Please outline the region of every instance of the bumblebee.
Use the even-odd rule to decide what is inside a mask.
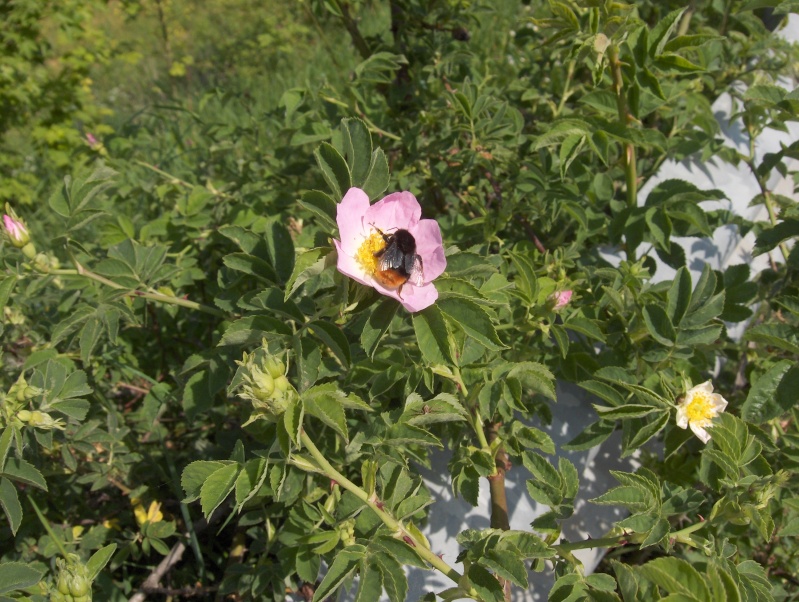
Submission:
[[[374,253],[375,257],[379,259],[378,268],[373,275],[375,279],[388,289],[399,289],[397,293],[401,294],[403,285],[410,280],[415,286],[421,286],[423,282],[423,264],[421,256],[416,253],[416,240],[408,230],[399,229],[392,233],[387,234],[375,227],[385,242],[385,246],[380,250]]]

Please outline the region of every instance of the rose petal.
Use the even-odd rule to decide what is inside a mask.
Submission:
[[[444,272],[447,264],[444,254],[443,242],[439,225],[435,220],[428,219],[424,219],[408,230],[416,239],[416,252],[422,257],[424,282],[429,283]]]
[[[336,219],[341,239],[342,248],[347,255],[354,256],[368,232],[368,227],[364,221],[364,216],[370,208],[369,199],[364,191],[354,187],[349,189],[337,207],[337,215]]]
[[[388,233],[397,229],[410,229],[417,224],[421,217],[421,208],[414,195],[406,191],[391,194],[369,207],[365,214],[363,222],[365,227],[372,225],[377,228]]]
[[[402,287],[401,296],[398,289],[388,289],[375,280],[371,284],[380,294],[391,297],[399,301],[405,309],[411,312],[419,311],[433,304],[438,297],[438,293],[433,284],[427,284],[420,287],[413,285],[409,282]]]
[[[340,242],[334,239],[334,243],[338,252],[337,267],[338,271],[362,284],[369,286],[373,286],[373,282],[371,276],[366,273],[356,259],[345,253]]]
[[[703,428],[692,422],[690,425],[690,427],[693,432],[703,443],[707,443],[711,437],[709,433]]]
[[[688,418],[684,408],[682,406],[678,408],[676,422],[677,426],[683,429],[687,428],[688,424]]]

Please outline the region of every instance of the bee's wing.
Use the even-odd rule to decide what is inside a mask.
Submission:
[[[404,266],[404,255],[400,250],[396,244],[390,244],[385,248],[384,248],[380,257],[379,268],[384,271],[391,269],[402,269]]]
[[[414,253],[411,269],[407,270],[409,276],[409,280],[416,286],[422,286],[424,280],[423,269],[423,262],[421,256]]]

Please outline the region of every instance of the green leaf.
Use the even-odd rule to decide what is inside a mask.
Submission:
[[[334,197],[341,199],[344,195],[352,186],[351,176],[349,168],[346,161],[334,147],[327,142],[323,142],[316,150],[314,154],[323,176],[329,187]]]
[[[595,90],[579,98],[579,102],[587,105],[599,111],[616,118],[618,114],[618,106],[616,96],[608,90]]]
[[[536,139],[534,147],[534,150],[557,144],[570,136],[577,135],[591,134],[592,129],[589,123],[583,120],[577,119],[563,119],[554,123],[551,128]]]
[[[570,451],[583,451],[594,447],[608,439],[615,429],[615,422],[599,421],[591,424],[583,430],[580,434],[563,446],[563,449]]]
[[[234,270],[250,275],[254,276],[268,283],[273,283],[278,281],[277,274],[272,266],[267,262],[253,255],[238,252],[226,255],[223,259],[223,263],[228,267]]]
[[[207,519],[213,512],[227,497],[233,491],[241,466],[237,463],[231,463],[219,468],[210,475],[202,485],[200,492],[200,498],[203,514]]]
[[[391,554],[373,554],[369,559],[376,565],[382,576],[383,587],[390,601],[391,602],[405,602],[407,594],[408,586],[407,579],[402,566]]]
[[[366,125],[362,120],[354,118],[346,118],[341,121],[342,142],[344,150],[344,155],[352,175],[352,185],[362,188],[370,171],[370,166],[372,151],[372,142],[370,133]]]
[[[780,86],[769,84],[754,84],[746,89],[744,96],[744,102],[770,107],[774,106],[781,102],[786,97],[786,90]]]
[[[181,479],[181,485],[187,497],[182,502],[189,503],[199,498],[201,492],[201,488],[205,481],[215,472],[221,468],[233,463],[229,461],[195,461],[190,464],[184,469]]]
[[[35,586],[42,578],[45,573],[34,568],[27,563],[13,562],[0,563],[0,593],[6,593]]]
[[[495,576],[478,564],[472,564],[469,568],[467,575],[471,585],[477,593],[483,602],[503,602],[505,598],[503,590]]]
[[[725,37],[712,34],[694,34],[679,36],[667,42],[663,49],[666,52],[676,52],[680,50],[697,48],[706,44],[712,41],[723,40]]]
[[[303,406],[306,413],[319,419],[324,423],[335,430],[345,441],[349,440],[345,413],[340,401],[331,395],[321,394],[318,393],[319,386],[311,388],[303,394]]]
[[[366,549],[363,545],[357,544],[353,544],[336,554],[326,574],[319,586],[314,593],[313,602],[321,602],[325,600],[335,592],[338,588],[359,566],[366,553]]]
[[[304,415],[304,407],[301,400],[298,402],[291,402],[284,413],[283,416],[284,425],[289,436],[294,443],[298,446],[300,438]]]
[[[564,178],[567,171],[572,162],[576,159],[586,140],[586,134],[573,134],[565,138],[560,148],[559,155],[560,169],[561,177]]]
[[[450,322],[454,324],[485,347],[491,350],[497,350],[505,348],[496,331],[486,310],[475,302],[461,298],[450,298],[440,300],[437,305],[443,314],[448,317]]]
[[[568,319],[568,321],[564,323],[565,328],[578,332],[590,338],[597,340],[601,342],[605,342],[605,336],[599,326],[597,321],[578,316],[575,316]]]
[[[292,273],[286,282],[284,299],[287,300],[294,294],[301,285],[310,279],[320,274],[325,268],[325,259],[331,250],[327,247],[318,247],[302,253],[296,260]]]
[[[372,602],[380,599],[383,590],[382,581],[382,573],[375,562],[366,562],[361,565],[358,588],[355,598],[355,602]]]
[[[267,334],[274,334],[291,335],[291,328],[283,321],[266,315],[255,315],[238,319],[228,326],[218,344],[218,346],[224,346],[233,345],[244,346],[260,344]]]
[[[8,520],[12,534],[16,535],[18,529],[21,523],[23,515],[23,511],[18,496],[16,489],[12,483],[4,477],[0,477],[0,504]]]
[[[488,550],[480,560],[480,564],[491,570],[500,577],[510,581],[519,587],[527,589],[528,585],[527,569],[524,563],[518,556],[518,550],[513,549],[512,545],[507,547],[508,549],[496,549]]]
[[[523,296],[529,305],[536,300],[538,293],[538,286],[533,264],[531,259],[525,254],[515,252],[508,254],[516,270],[516,274],[514,281],[516,288]]]
[[[315,190],[311,190],[304,193],[298,203],[302,207],[317,216],[322,221],[321,226],[328,231],[336,231],[338,227],[336,222],[337,212],[337,203],[328,195],[323,192]]]
[[[649,562],[639,568],[639,572],[647,579],[665,590],[669,594],[681,594],[698,602],[707,601],[710,595],[706,584],[699,572],[686,561],[673,557],[662,557]]]
[[[431,364],[454,364],[451,351],[450,335],[444,318],[440,310],[435,304],[423,310],[412,314],[412,321],[418,345],[424,359]]]
[[[628,404],[618,407],[605,407],[594,405],[593,407],[597,412],[601,420],[614,420],[634,418],[638,418],[649,414],[658,411],[658,408],[646,405],[636,404]]]
[[[799,236],[799,219],[788,219],[779,223],[773,227],[762,231],[757,237],[752,254],[757,256],[773,249],[786,239]]]
[[[89,580],[94,580],[108,563],[116,550],[118,544],[112,543],[97,550],[89,559],[86,563],[86,567],[88,571]]]
[[[445,393],[441,393],[434,398],[426,401],[419,394],[412,394],[407,400],[402,415],[400,419],[412,425],[421,426],[434,423],[466,420],[467,412],[455,397]]]
[[[348,340],[340,328],[336,325],[326,321],[316,320],[308,324],[306,328],[332,351],[342,364],[345,369],[349,367],[351,360],[350,348]]]
[[[787,324],[772,324],[769,323],[757,325],[749,329],[745,335],[746,339],[772,346],[789,352],[793,354],[799,354],[799,334],[794,326]]]
[[[545,365],[534,362],[521,362],[515,364],[512,369],[508,372],[507,377],[518,379],[525,388],[541,393],[551,399],[556,401],[555,386],[555,377]]]
[[[8,304],[8,300],[17,282],[17,277],[13,275],[3,278],[0,282],[0,309]]]
[[[741,416],[744,420],[757,424],[761,424],[779,416],[793,407],[799,399],[799,369],[793,361],[783,360],[774,365],[754,382],[741,409]]]
[[[370,314],[361,332],[360,339],[361,344],[368,357],[373,358],[381,340],[388,330],[392,320],[396,313],[399,307],[395,300],[389,298],[383,300],[380,304],[376,305]]]
[[[5,464],[0,472],[0,474],[12,480],[16,481],[48,491],[48,487],[44,478],[40,471],[31,464],[21,458],[11,457],[6,460]]]
[[[11,445],[15,430],[15,428],[10,426],[6,426],[0,435],[0,472],[4,466],[7,455]]]
[[[369,173],[362,187],[363,191],[373,200],[379,196],[385,191],[389,184],[390,178],[388,162],[386,157],[382,149],[378,148],[373,151],[369,169]]]
[[[692,286],[691,278],[689,270],[682,266],[677,272],[670,288],[667,294],[667,304],[666,313],[672,325],[679,325],[691,302]]]
[[[656,341],[666,346],[673,346],[676,340],[676,333],[672,324],[665,310],[658,305],[650,304],[643,307],[643,315],[645,323],[649,332]]]
[[[274,221],[266,228],[265,235],[267,250],[273,267],[280,281],[284,282],[293,275],[294,261],[294,246],[292,238],[288,230],[283,224],[278,221]]]

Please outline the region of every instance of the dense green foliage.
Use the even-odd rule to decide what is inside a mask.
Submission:
[[[795,79],[799,50],[769,32],[793,2],[673,2],[499,3],[463,0],[309,0],[293,3],[143,1],[50,3],[27,0],[0,7],[4,52],[0,60],[0,196],[29,229],[30,243],[7,230],[1,251],[0,300],[4,314],[0,371],[0,600],[127,600],[138,592],[239,600],[284,599],[288,592],[321,601],[357,577],[358,599],[406,599],[405,564],[440,571],[452,579],[451,588],[425,598],[504,600],[504,587],[528,588],[528,569],[555,571],[554,600],[797,600],[799,323],[799,215],[795,198],[772,191],[775,173],[795,181],[796,142],[762,158],[754,152],[758,140],[798,119],[799,93],[777,86],[778,78]],[[352,185],[376,201],[391,191],[410,190],[441,228],[447,259],[437,302],[416,314],[336,271],[337,204]],[[619,485],[592,501],[625,509],[625,517],[604,539],[565,543],[557,539],[580,491],[579,473],[540,428],[551,416],[556,380],[579,384],[594,403],[596,420],[568,449],[586,450],[621,430],[621,455],[642,451],[644,468],[616,475]],[[489,529],[461,533],[462,555],[454,566],[439,558],[419,531],[432,500],[418,472],[437,448],[449,448],[452,492],[476,505],[479,488],[500,485],[506,469],[529,471],[528,494],[549,509],[528,531],[511,531],[496,514]],[[751,202],[766,207],[770,221],[756,222],[702,204],[725,196],[679,180],[661,181],[642,201],[637,193],[667,160],[746,164],[762,190]],[[756,237],[754,255],[771,254],[770,268],[756,274],[744,263],[692,277],[679,238],[707,239],[729,224]],[[707,445],[675,424],[687,391],[711,378],[730,406],[713,420]],[[749,147],[725,146],[711,105],[723,92],[730,95]],[[612,549],[600,573],[586,576],[572,551],[592,547]],[[163,576],[152,571],[172,549],[184,554]],[[677,272],[655,285],[656,258]],[[744,323],[743,337],[730,338],[727,328]]]

